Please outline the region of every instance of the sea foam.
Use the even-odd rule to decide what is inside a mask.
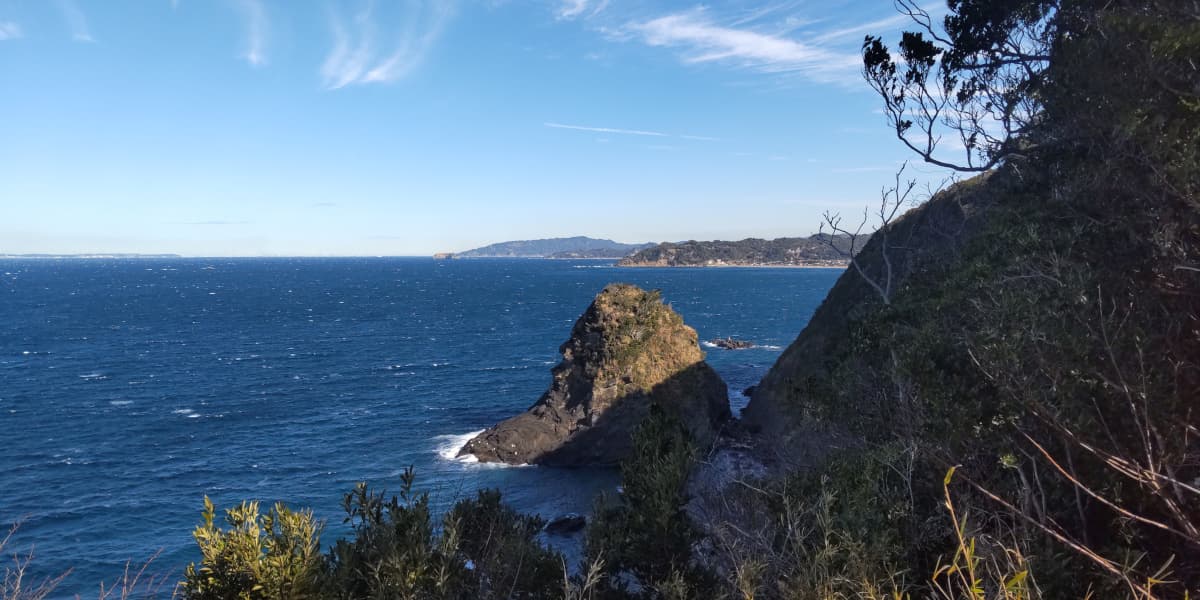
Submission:
[[[469,441],[484,431],[483,429],[463,434],[451,434],[435,436],[433,439],[437,442],[436,451],[439,456],[446,460],[451,460],[464,463],[474,463],[478,462],[477,456],[469,455],[460,457],[458,454]]]
[[[463,447],[473,438],[485,431],[483,429],[463,434],[454,434],[440,435],[433,438],[437,443],[435,447],[436,452],[442,459],[463,464],[469,464],[493,468],[520,467],[533,466],[528,464],[520,464],[516,465],[499,462],[480,462],[476,456],[472,455],[458,456]]]

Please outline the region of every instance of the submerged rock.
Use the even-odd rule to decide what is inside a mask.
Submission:
[[[569,513],[550,520],[542,530],[551,535],[568,535],[580,531],[586,526],[587,520],[585,516],[574,513]]]
[[[628,284],[610,284],[597,297],[572,328],[571,336],[560,348],[563,360],[552,369],[552,384],[530,410],[501,422],[467,442],[459,455],[475,455],[480,461],[561,466],[612,465],[629,455],[632,445],[631,436],[654,403],[677,415],[700,446],[712,442],[721,423],[730,417],[726,385],[704,361],[695,330],[684,324],[682,318],[663,302],[658,292],[647,292]]]
[[[727,337],[711,340],[710,343],[717,347],[729,350],[745,349],[752,348],[756,345],[753,342],[744,340],[736,339],[732,337]]]

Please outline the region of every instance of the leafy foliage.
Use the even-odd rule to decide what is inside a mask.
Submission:
[[[410,467],[403,475],[400,496],[388,498],[384,492],[373,493],[364,482],[344,497],[345,520],[355,533],[352,539],[338,540],[329,552],[326,590],[330,596],[342,598],[413,598],[452,597],[451,591],[460,583],[466,568],[457,556],[456,536],[452,533],[435,540],[427,493],[417,493],[413,490],[414,472]]]
[[[598,502],[594,519],[587,532],[587,555],[591,561],[603,561],[611,575],[610,582],[621,580],[616,576],[622,573],[631,573],[644,588],[651,589],[660,584],[678,592],[692,581],[705,577],[690,565],[691,545],[697,535],[683,510],[687,500],[685,484],[696,455],[686,430],[676,418],[656,406],[634,435],[634,453],[621,466],[623,494],[617,501],[602,498]]]
[[[415,477],[412,468],[405,470],[399,497],[373,491],[363,482],[345,496],[343,506],[353,533],[349,539],[338,539],[324,556],[318,551],[321,526],[308,511],[292,512],[279,503],[266,514],[260,514],[257,502],[246,502],[225,512],[227,529],[216,526],[214,506],[206,499],[203,523],[194,534],[203,556],[199,565],[189,565],[181,590],[186,599],[294,600],[307,598],[354,599],[550,598],[556,596],[562,585],[562,556],[540,545],[535,538],[542,524],[538,518],[521,515],[502,504],[499,491],[481,490],[476,498],[461,500],[446,516],[440,533],[432,525],[428,494],[414,492]]]
[[[206,496],[202,524],[193,533],[203,557],[200,566],[188,565],[182,585],[185,596],[202,600],[308,598],[317,596],[321,563],[318,538],[323,525],[314,519],[311,510],[291,511],[281,503],[273,505],[266,514],[260,513],[259,502],[244,502],[225,511],[224,521],[228,529],[218,528],[215,507]]]
[[[501,503],[501,494],[495,490],[480,490],[475,500],[461,500],[445,518],[446,531],[453,531],[460,541],[458,546],[463,555],[473,562],[474,569],[487,575],[479,580],[479,587],[474,592],[474,598],[550,598],[558,594],[563,572],[563,558],[556,552],[546,549],[536,540],[536,536],[545,524],[540,518],[521,514]]]

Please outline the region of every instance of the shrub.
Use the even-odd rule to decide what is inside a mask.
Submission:
[[[561,555],[542,546],[535,538],[545,523],[540,518],[524,515],[501,503],[501,494],[496,490],[481,490],[475,499],[465,499],[457,503],[445,519],[444,537],[456,537],[461,554],[471,561],[475,570],[486,575],[478,578],[472,597],[481,598],[550,598],[555,596],[561,588],[564,562]]]
[[[324,588],[327,596],[347,599],[370,598],[456,598],[455,592],[464,588],[468,572],[463,560],[458,556],[457,537],[453,531],[439,539],[435,537],[431,519],[428,494],[414,492],[415,473],[411,467],[404,471],[399,497],[386,498],[386,492],[372,492],[366,483],[360,483],[344,497],[345,522],[353,529],[353,538],[338,540],[330,550],[327,561],[327,578]]]
[[[560,555],[544,547],[535,539],[542,525],[540,518],[522,515],[502,504],[499,491],[482,489],[474,499],[460,500],[446,516],[440,533],[433,525],[428,494],[414,491],[415,473],[410,467],[403,474],[400,495],[388,497],[386,491],[373,491],[363,482],[344,496],[345,521],[351,528],[351,537],[337,540],[325,556],[319,553],[320,522],[314,520],[311,511],[291,511],[281,504],[260,515],[258,502],[246,502],[225,512],[226,529],[217,526],[213,504],[205,498],[204,523],[193,533],[202,553],[201,563],[189,565],[181,587],[182,597],[192,600],[394,599],[420,599],[555,598],[563,592],[563,562]]]
[[[698,536],[683,509],[687,501],[685,485],[695,458],[695,450],[685,429],[678,419],[655,405],[647,418],[633,435],[633,453],[621,466],[623,494],[616,500],[603,497],[597,502],[594,518],[587,532],[587,555],[590,561],[603,561],[610,575],[609,584],[618,586],[624,574],[631,574],[648,594],[655,595],[654,589],[673,591],[656,594],[663,597],[680,595],[688,586],[711,585],[708,576],[691,563],[691,546]]]
[[[217,527],[215,507],[206,496],[202,524],[193,533],[203,557],[199,566],[192,564],[187,567],[182,588],[186,597],[198,600],[227,600],[231,599],[264,600],[313,598],[317,596],[321,570],[319,538],[322,525],[309,510],[292,511],[279,502],[265,514],[260,513],[258,502],[244,502],[237,507],[226,510],[224,520],[229,529]]]

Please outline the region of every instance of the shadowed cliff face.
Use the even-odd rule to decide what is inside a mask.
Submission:
[[[632,434],[654,403],[676,414],[700,443],[711,442],[720,423],[730,416],[725,383],[703,360],[695,331],[684,324],[681,317],[662,302],[658,292],[646,292],[632,285],[611,284],[600,293],[574,326],[570,338],[559,348],[564,360],[552,369],[552,386],[527,412],[505,420],[466,443],[460,454],[477,456],[481,461],[572,466],[614,464],[629,454]]]
[[[809,411],[807,405],[813,386],[839,385],[831,377],[834,367],[855,360],[850,341],[850,326],[883,307],[881,297],[852,265],[841,276],[806,326],[754,389],[750,402],[743,414],[743,420],[752,429],[771,437],[789,438],[812,430]],[[979,176],[953,185],[895,221],[888,230],[886,251],[892,266],[892,290],[901,290],[906,280],[916,273],[936,268],[955,256],[987,220],[988,209],[1006,192],[1008,175],[1002,172]],[[856,257],[867,276],[878,282],[885,278],[884,237],[876,233]],[[788,444],[776,444],[780,449]]]

